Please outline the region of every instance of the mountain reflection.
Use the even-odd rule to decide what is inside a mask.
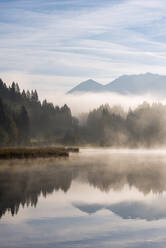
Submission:
[[[16,161],[11,164],[1,161],[0,170],[0,217],[4,215],[6,211],[10,211],[12,215],[17,214],[20,206],[37,206],[38,198],[41,194],[46,197],[47,195],[59,190],[66,192],[70,189],[71,184],[74,179],[80,182],[86,183],[101,190],[102,191],[107,192],[111,189],[115,191],[121,191],[125,185],[136,188],[141,192],[145,194],[152,192],[155,194],[159,194],[166,190],[166,157],[158,156],[154,157],[142,155],[140,160],[140,156],[132,155],[115,155],[107,156],[102,154],[84,158],[79,156],[75,159],[70,158],[66,160],[35,160],[20,162],[22,161]],[[99,210],[104,207],[108,209],[109,206],[103,206],[99,205],[89,207],[89,212],[94,212]],[[126,216],[132,213],[130,204],[126,205],[123,203],[123,214],[126,210]],[[118,209],[122,208],[122,204],[119,206],[111,205],[110,210],[116,213],[122,212]],[[140,210],[146,207],[135,203],[135,209]],[[138,214],[134,212],[133,216]],[[79,208],[82,206],[75,206]]]
[[[79,209],[79,210],[88,214],[94,214],[99,211],[103,209],[110,211],[124,219],[144,219],[150,221],[166,218],[166,201],[164,205],[160,206],[160,201],[157,205],[155,202],[151,204],[140,202],[132,201],[134,202],[127,201],[125,202],[121,202],[114,204],[108,205],[107,203],[106,205],[102,204],[91,204],[77,203],[73,204],[73,206]]]

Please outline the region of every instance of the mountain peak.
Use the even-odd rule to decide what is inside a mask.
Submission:
[[[133,74],[123,75],[114,80],[110,83],[105,85],[103,85],[97,82],[92,79],[89,79],[79,84],[67,93],[70,93],[68,94],[83,93],[94,93],[113,92],[121,94],[133,94],[137,95],[144,94],[153,94],[162,95],[162,96],[166,94],[166,76],[164,75],[155,74],[148,72],[147,73],[141,74]]]
[[[92,79],[88,79],[88,80],[82,82],[75,87],[66,93],[69,93],[67,94],[79,93],[83,93],[98,92],[102,90],[103,86],[102,84],[101,86],[101,84],[97,82]]]
[[[92,79],[89,79],[81,83],[86,83],[84,82],[91,83],[96,83],[96,81]]]
[[[158,75],[160,74],[155,74],[147,72],[148,73],[140,74],[122,75],[110,83],[104,86],[106,91],[117,92],[117,93],[126,94],[139,94],[154,93],[161,94],[163,90],[165,93],[166,89],[166,76]]]

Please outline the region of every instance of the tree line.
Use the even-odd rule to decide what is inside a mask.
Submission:
[[[130,109],[126,111],[120,106],[111,107],[108,105],[104,105],[92,111],[88,115],[87,120],[85,126],[86,139],[85,143],[96,144],[102,146],[127,147],[131,148],[138,147],[150,147],[165,146],[166,142],[166,106],[160,103],[154,103],[150,105],[146,101],[138,106],[134,110]]]
[[[34,142],[39,142],[40,144],[44,142],[52,142],[61,143],[65,142],[66,137],[70,136],[71,142],[73,138],[71,135],[76,128],[77,124],[77,120],[72,116],[70,108],[66,105],[61,107],[53,105],[45,100],[42,102],[38,99],[38,95],[37,91],[29,91],[25,92],[25,90],[21,91],[18,84],[14,82],[9,87],[0,79],[0,146],[17,145],[27,145]]]
[[[20,91],[19,85],[13,82],[9,87],[0,79],[0,146],[38,144],[50,144],[49,143],[69,145],[87,145],[121,147],[146,147],[161,146],[166,144],[166,106],[160,103],[149,104],[145,102],[141,104],[134,109],[130,109],[126,111],[120,106],[115,106],[103,105],[86,114],[86,119],[83,124],[80,118],[73,117],[70,109],[66,104],[62,107],[56,106],[46,100],[42,102],[39,100],[37,91]]]

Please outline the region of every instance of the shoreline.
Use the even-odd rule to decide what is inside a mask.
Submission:
[[[72,152],[79,152],[79,148],[71,147],[11,147],[9,148],[0,148],[0,159],[15,159],[36,158],[40,158],[57,157],[69,157],[69,153]]]

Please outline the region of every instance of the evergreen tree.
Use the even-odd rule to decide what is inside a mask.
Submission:
[[[18,121],[19,135],[19,143],[23,144],[27,144],[29,142],[30,134],[30,123],[28,114],[26,109],[23,105],[21,108],[21,110],[18,117]]]

